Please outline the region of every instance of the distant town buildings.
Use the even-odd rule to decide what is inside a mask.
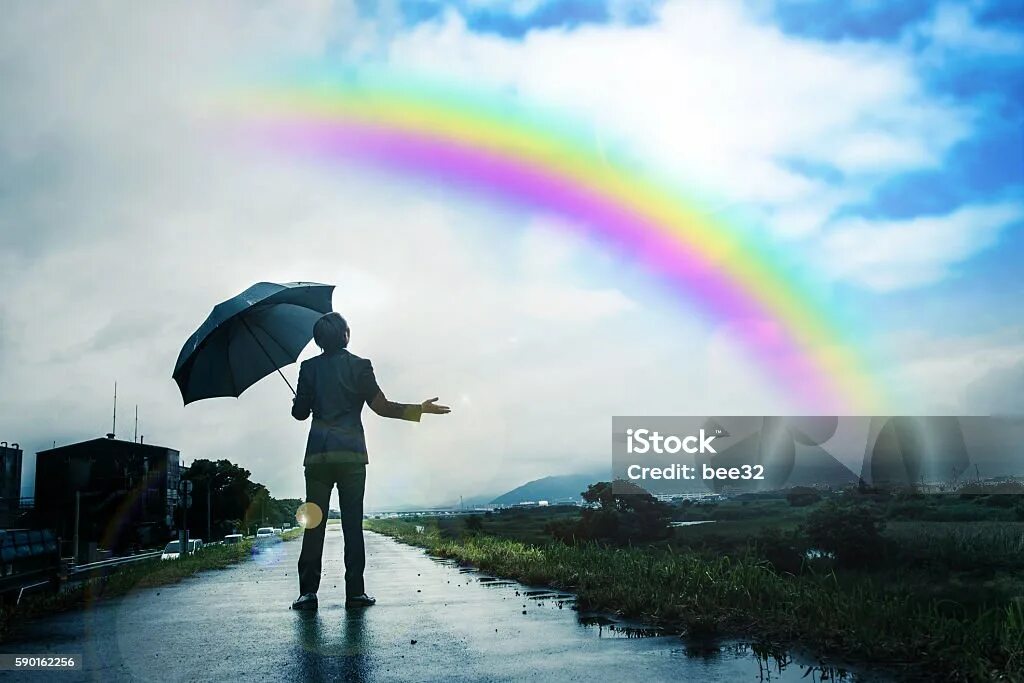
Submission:
[[[76,555],[80,561],[94,555],[98,546],[118,554],[137,546],[145,547],[164,542],[173,528],[178,482],[181,474],[179,451],[166,447],[120,440],[107,436],[37,452],[34,505],[32,520],[34,528],[52,528],[63,543],[62,552],[65,556]],[[77,527],[78,549],[74,548]]]
[[[695,503],[705,503],[726,500],[727,496],[721,493],[701,492],[695,493],[690,491],[689,493],[667,494],[654,494],[654,497],[661,502],[670,503],[682,502],[688,500]]]

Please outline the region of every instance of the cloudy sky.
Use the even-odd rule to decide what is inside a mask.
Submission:
[[[873,373],[902,394],[902,414],[1024,413],[1024,133],[1024,12],[1016,2],[814,2],[582,2],[577,0],[485,2],[227,2],[200,8],[170,3],[19,3],[6,7],[0,34],[0,366],[0,437],[34,451],[109,431],[112,387],[119,382],[118,435],[131,439],[135,404],[146,441],[178,448],[185,459],[226,457],[247,467],[279,497],[301,495],[301,460],[306,426],[290,419],[290,391],[271,376],[242,395],[183,406],[170,374],[181,345],[214,305],[258,280],[336,283],[335,306],[351,320],[354,352],[371,358],[388,397],[411,402],[438,395],[454,412],[416,425],[366,418],[371,454],[368,506],[433,503],[507,489],[535,477],[607,468],[612,414],[781,414],[795,409],[724,328],[667,294],[645,272],[565,230],[563,217],[496,205],[422,181],[300,162],[225,145],[203,116],[220,74],[273,64],[384,65],[471,88],[489,89],[561,113],[720,202],[721,210],[743,216],[815,272],[834,299],[861,318],[882,355]]]

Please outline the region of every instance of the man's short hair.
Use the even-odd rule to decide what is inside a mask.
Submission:
[[[344,348],[347,344],[346,334],[349,330],[346,320],[335,311],[321,316],[313,326],[313,337],[316,344],[324,351],[332,351]]]

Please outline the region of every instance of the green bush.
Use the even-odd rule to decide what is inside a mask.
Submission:
[[[984,504],[992,507],[1005,508],[1014,508],[1022,499],[1021,495],[1002,493],[997,493],[986,496],[983,500]]]
[[[895,501],[889,506],[888,517],[896,519],[922,519],[933,510],[923,502],[915,500],[905,500],[903,501]]]
[[[798,575],[804,569],[807,547],[806,539],[796,532],[792,531],[787,532],[775,527],[766,527],[756,539],[755,544],[759,555],[765,559],[777,573]]]
[[[553,521],[545,525],[545,531],[555,539],[569,543],[580,541],[595,541],[621,546],[637,542],[657,541],[667,538],[670,534],[671,508],[638,487],[632,493],[615,493],[610,482],[599,482],[589,486],[582,494],[585,501],[598,506],[583,509],[579,520]]]
[[[787,492],[786,499],[790,506],[797,507],[805,507],[820,502],[822,498],[820,493],[813,488],[800,486],[802,487],[794,487]]]
[[[838,564],[845,566],[864,566],[872,563],[878,559],[885,544],[881,534],[885,524],[880,514],[871,506],[862,504],[842,505],[835,502],[830,502],[824,506],[810,513],[802,529],[812,548],[834,555]]]

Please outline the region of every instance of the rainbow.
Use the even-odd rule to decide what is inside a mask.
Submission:
[[[834,318],[784,262],[784,257],[762,238],[714,216],[637,164],[613,161],[578,132],[580,128],[517,107],[507,99],[487,98],[387,76],[359,75],[290,79],[266,87],[245,87],[231,100],[240,108],[243,128],[264,143],[298,154],[420,176],[504,202],[561,215],[599,241],[649,269],[708,316],[725,324],[794,401],[792,407],[810,414],[872,413],[882,409],[882,399],[849,337],[840,335]]]

